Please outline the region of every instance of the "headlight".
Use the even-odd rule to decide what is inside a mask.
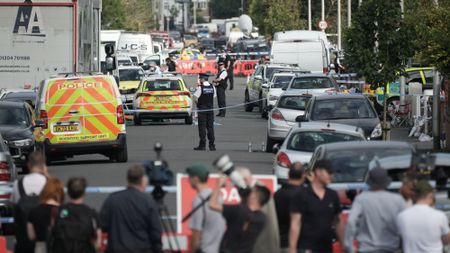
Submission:
[[[379,137],[382,135],[382,130],[380,122],[374,129],[372,132],[370,137],[371,139]]]
[[[269,101],[274,101],[278,100],[278,98],[280,97],[276,96],[271,95],[270,97],[269,95]]]
[[[24,139],[22,140],[18,140],[9,142],[13,145],[13,146],[18,147],[30,146],[32,143],[33,142],[32,139]]]

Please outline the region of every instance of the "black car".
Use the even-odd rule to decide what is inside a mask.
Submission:
[[[2,135],[8,146],[11,154],[14,159],[16,166],[22,167],[22,172],[28,172],[28,168],[26,168],[26,163],[29,152],[30,153],[34,150],[35,144],[35,138],[33,133],[34,127],[31,107],[27,103],[21,102],[16,102],[0,101],[0,134]]]
[[[12,90],[10,91],[9,90],[2,92],[0,95],[0,101],[6,101],[23,102],[27,102],[33,108],[35,107],[35,103],[37,95],[36,91],[30,90]]]
[[[343,124],[350,125],[361,128],[368,139],[382,139],[382,130],[380,121],[374,108],[370,101],[363,95],[337,94],[333,94],[331,95],[318,95],[312,97],[305,110],[305,115],[297,117],[297,121],[320,121]]]

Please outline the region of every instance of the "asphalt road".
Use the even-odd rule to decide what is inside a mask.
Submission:
[[[184,120],[172,120],[160,123],[146,122],[141,126],[134,126],[131,121],[127,124],[128,163],[112,163],[106,157],[99,155],[78,156],[65,161],[52,164],[49,168],[50,174],[59,178],[65,182],[72,176],[83,176],[87,178],[90,186],[96,187],[125,186],[126,182],[126,169],[133,164],[139,164],[146,160],[156,159],[153,149],[154,142],[161,142],[163,146],[162,157],[168,161],[170,169],[175,173],[183,173],[186,167],[194,163],[203,163],[210,165],[219,156],[224,153],[229,154],[235,164],[248,167],[256,174],[271,174],[273,154],[261,152],[262,143],[266,138],[267,121],[260,116],[256,111],[251,113],[245,112],[243,106],[228,110],[225,118],[216,118],[215,134],[217,151],[194,151],[193,148],[199,144],[197,125],[184,125]],[[227,90],[227,105],[235,105],[243,103],[246,78],[235,78],[235,88],[231,91]],[[99,210],[107,194],[92,193],[87,195],[86,202]],[[175,215],[175,194],[168,194],[165,199],[171,215]],[[193,86],[195,82],[195,77],[185,77],[185,81],[189,86]],[[250,141],[254,152],[248,153],[248,147]]]

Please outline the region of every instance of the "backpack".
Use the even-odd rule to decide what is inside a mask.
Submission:
[[[59,215],[53,220],[54,224],[51,228],[47,242],[47,253],[66,253],[70,252],[79,253],[96,253],[95,248],[92,242],[93,236],[95,236],[95,229],[93,223],[93,217],[92,213],[80,215],[72,211],[69,205],[64,205],[60,207]]]
[[[31,210],[38,205],[40,200],[38,195],[35,194],[27,195],[25,191],[23,183],[24,177],[18,180],[18,187],[20,198],[18,202],[15,206],[14,217],[16,226],[15,233],[18,240],[23,240],[28,241],[26,226],[28,220],[28,216]]]

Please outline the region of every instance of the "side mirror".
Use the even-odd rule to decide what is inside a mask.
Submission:
[[[272,149],[272,151],[275,155],[276,154],[279,152],[280,148],[279,144],[278,143],[274,145]]]
[[[106,69],[108,72],[114,70],[115,68],[115,58],[110,56],[106,57],[105,61],[105,65]]]
[[[37,120],[39,119],[35,120],[35,126],[34,124],[35,129],[37,127],[43,127],[44,125],[44,121],[42,120]]]
[[[141,66],[143,70],[147,71],[148,69],[149,71],[150,67],[148,64],[144,63],[145,64],[141,64],[143,65]]]
[[[262,80],[262,76],[260,75],[256,75],[255,78],[257,80]]]
[[[196,90],[196,88],[194,87],[189,87],[189,91],[191,92],[195,92]]]
[[[283,91],[286,91],[288,87],[288,85],[284,86],[282,88]]]
[[[264,83],[260,86],[264,89],[268,89],[269,88],[269,84],[268,83]]]
[[[297,122],[306,122],[307,120],[305,115],[299,115],[301,116],[297,116],[295,120]]]

